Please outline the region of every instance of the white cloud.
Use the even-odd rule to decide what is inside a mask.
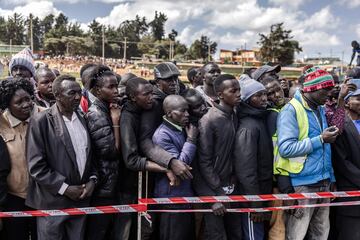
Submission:
[[[356,7],[360,6],[360,0],[338,0],[338,1],[341,5],[345,5],[350,8]]]
[[[36,2],[32,2],[27,4],[23,6],[18,6],[16,7],[12,10],[4,9],[0,8],[0,16],[8,17],[8,16],[12,15],[16,12],[21,14],[26,17],[30,15],[30,13],[40,18],[44,18],[46,16],[50,14],[58,15],[61,12],[56,8],[55,8],[52,2],[48,1],[40,1]]]
[[[309,0],[278,0],[269,0],[269,3],[274,4],[272,5],[283,7],[287,7],[295,9],[299,8],[302,5]]]
[[[307,27],[310,29],[321,29],[326,28],[330,29],[335,28],[339,25],[340,21],[340,19],[332,14],[329,6],[326,6],[326,7],[315,13],[304,21],[303,26],[303,27]]]

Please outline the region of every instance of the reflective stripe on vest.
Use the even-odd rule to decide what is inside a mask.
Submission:
[[[291,173],[296,174],[301,172],[304,166],[304,163],[307,157],[306,155],[304,156],[292,158],[284,158],[280,156],[277,143],[274,147],[274,175],[282,175],[287,176]],[[309,124],[307,114],[305,109],[301,103],[297,99],[293,98],[289,103],[294,107],[296,113],[296,117],[298,125],[299,133],[298,140],[301,141],[308,138]],[[274,135],[273,140],[274,142]],[[277,135],[276,140],[277,142]]]

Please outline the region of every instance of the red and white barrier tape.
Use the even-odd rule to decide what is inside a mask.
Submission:
[[[156,205],[163,204],[175,204],[198,203],[204,203],[227,202],[250,202],[267,201],[282,200],[317,199],[336,198],[340,197],[344,198],[355,197],[360,197],[360,191],[340,191],[338,192],[325,192],[303,193],[279,194],[253,195],[244,195],[222,196],[214,196],[192,197],[185,197],[163,198],[155,198],[139,199],[139,203],[147,204],[151,205],[156,204]]]
[[[283,206],[275,207],[253,208],[245,208],[227,209],[227,212],[241,213],[258,212],[269,212],[273,211],[286,210],[304,208],[326,207],[335,206],[351,206],[360,205],[360,201],[350,201],[346,202],[335,202],[329,203],[311,204],[299,205]],[[168,209],[164,210],[160,209],[161,210],[149,210],[146,212],[156,212],[161,213],[165,212],[176,213],[181,213],[200,212],[212,212],[212,210],[210,209],[182,209],[178,210],[172,209]]]
[[[145,212],[147,210],[147,206],[142,204],[133,204],[129,205],[125,205],[103,206],[93,207],[77,208],[73,208],[58,210],[44,210],[22,211],[4,212],[0,212],[0,218],[11,217],[34,217],[57,216],[80,215],[100,214],[119,213]]]
[[[0,218],[13,217],[33,217],[56,216],[81,215],[120,213],[147,212],[172,212],[176,213],[187,212],[212,212],[212,209],[186,209],[176,210],[172,209],[156,210],[148,210],[147,205],[178,204],[203,203],[228,202],[254,202],[263,201],[305,199],[321,199],[341,197],[341,198],[360,197],[360,191],[344,191],[342,192],[328,192],[306,193],[280,194],[256,195],[223,196],[197,197],[158,198],[141,199],[139,200],[140,204],[105,206],[78,208],[73,208],[57,210],[44,210],[24,211],[0,212]],[[360,201],[348,201],[346,202],[338,202],[287,206],[256,208],[246,208],[228,209],[228,212],[237,212],[241,213],[250,212],[263,212],[304,208],[308,208],[334,206],[349,206],[360,205]]]

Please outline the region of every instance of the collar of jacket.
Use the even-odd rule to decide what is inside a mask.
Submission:
[[[214,103],[214,107],[218,109],[222,112],[228,115],[230,115],[234,114],[234,110],[232,109],[230,110],[225,107],[221,106],[220,104]]]
[[[98,98],[95,97],[95,99],[93,103],[93,104],[97,106],[105,112],[110,114],[110,111],[108,106],[106,106],[106,104],[98,99]]]
[[[158,100],[163,101],[167,96],[167,94],[166,94],[162,91],[155,85],[153,87],[153,94],[154,100]]]
[[[163,123],[167,126],[175,130],[182,132],[183,130],[183,128],[181,126],[171,122],[172,121],[169,121],[164,115],[163,117],[163,121],[164,119]]]
[[[135,103],[130,100],[126,102],[125,103],[124,107],[123,109],[127,111],[132,113],[141,114],[142,110],[142,109],[135,104]]]

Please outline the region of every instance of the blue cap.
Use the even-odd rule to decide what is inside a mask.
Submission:
[[[349,93],[344,99],[346,101],[348,101],[349,98],[353,96],[357,96],[360,95],[360,89],[356,89],[358,90]]]

